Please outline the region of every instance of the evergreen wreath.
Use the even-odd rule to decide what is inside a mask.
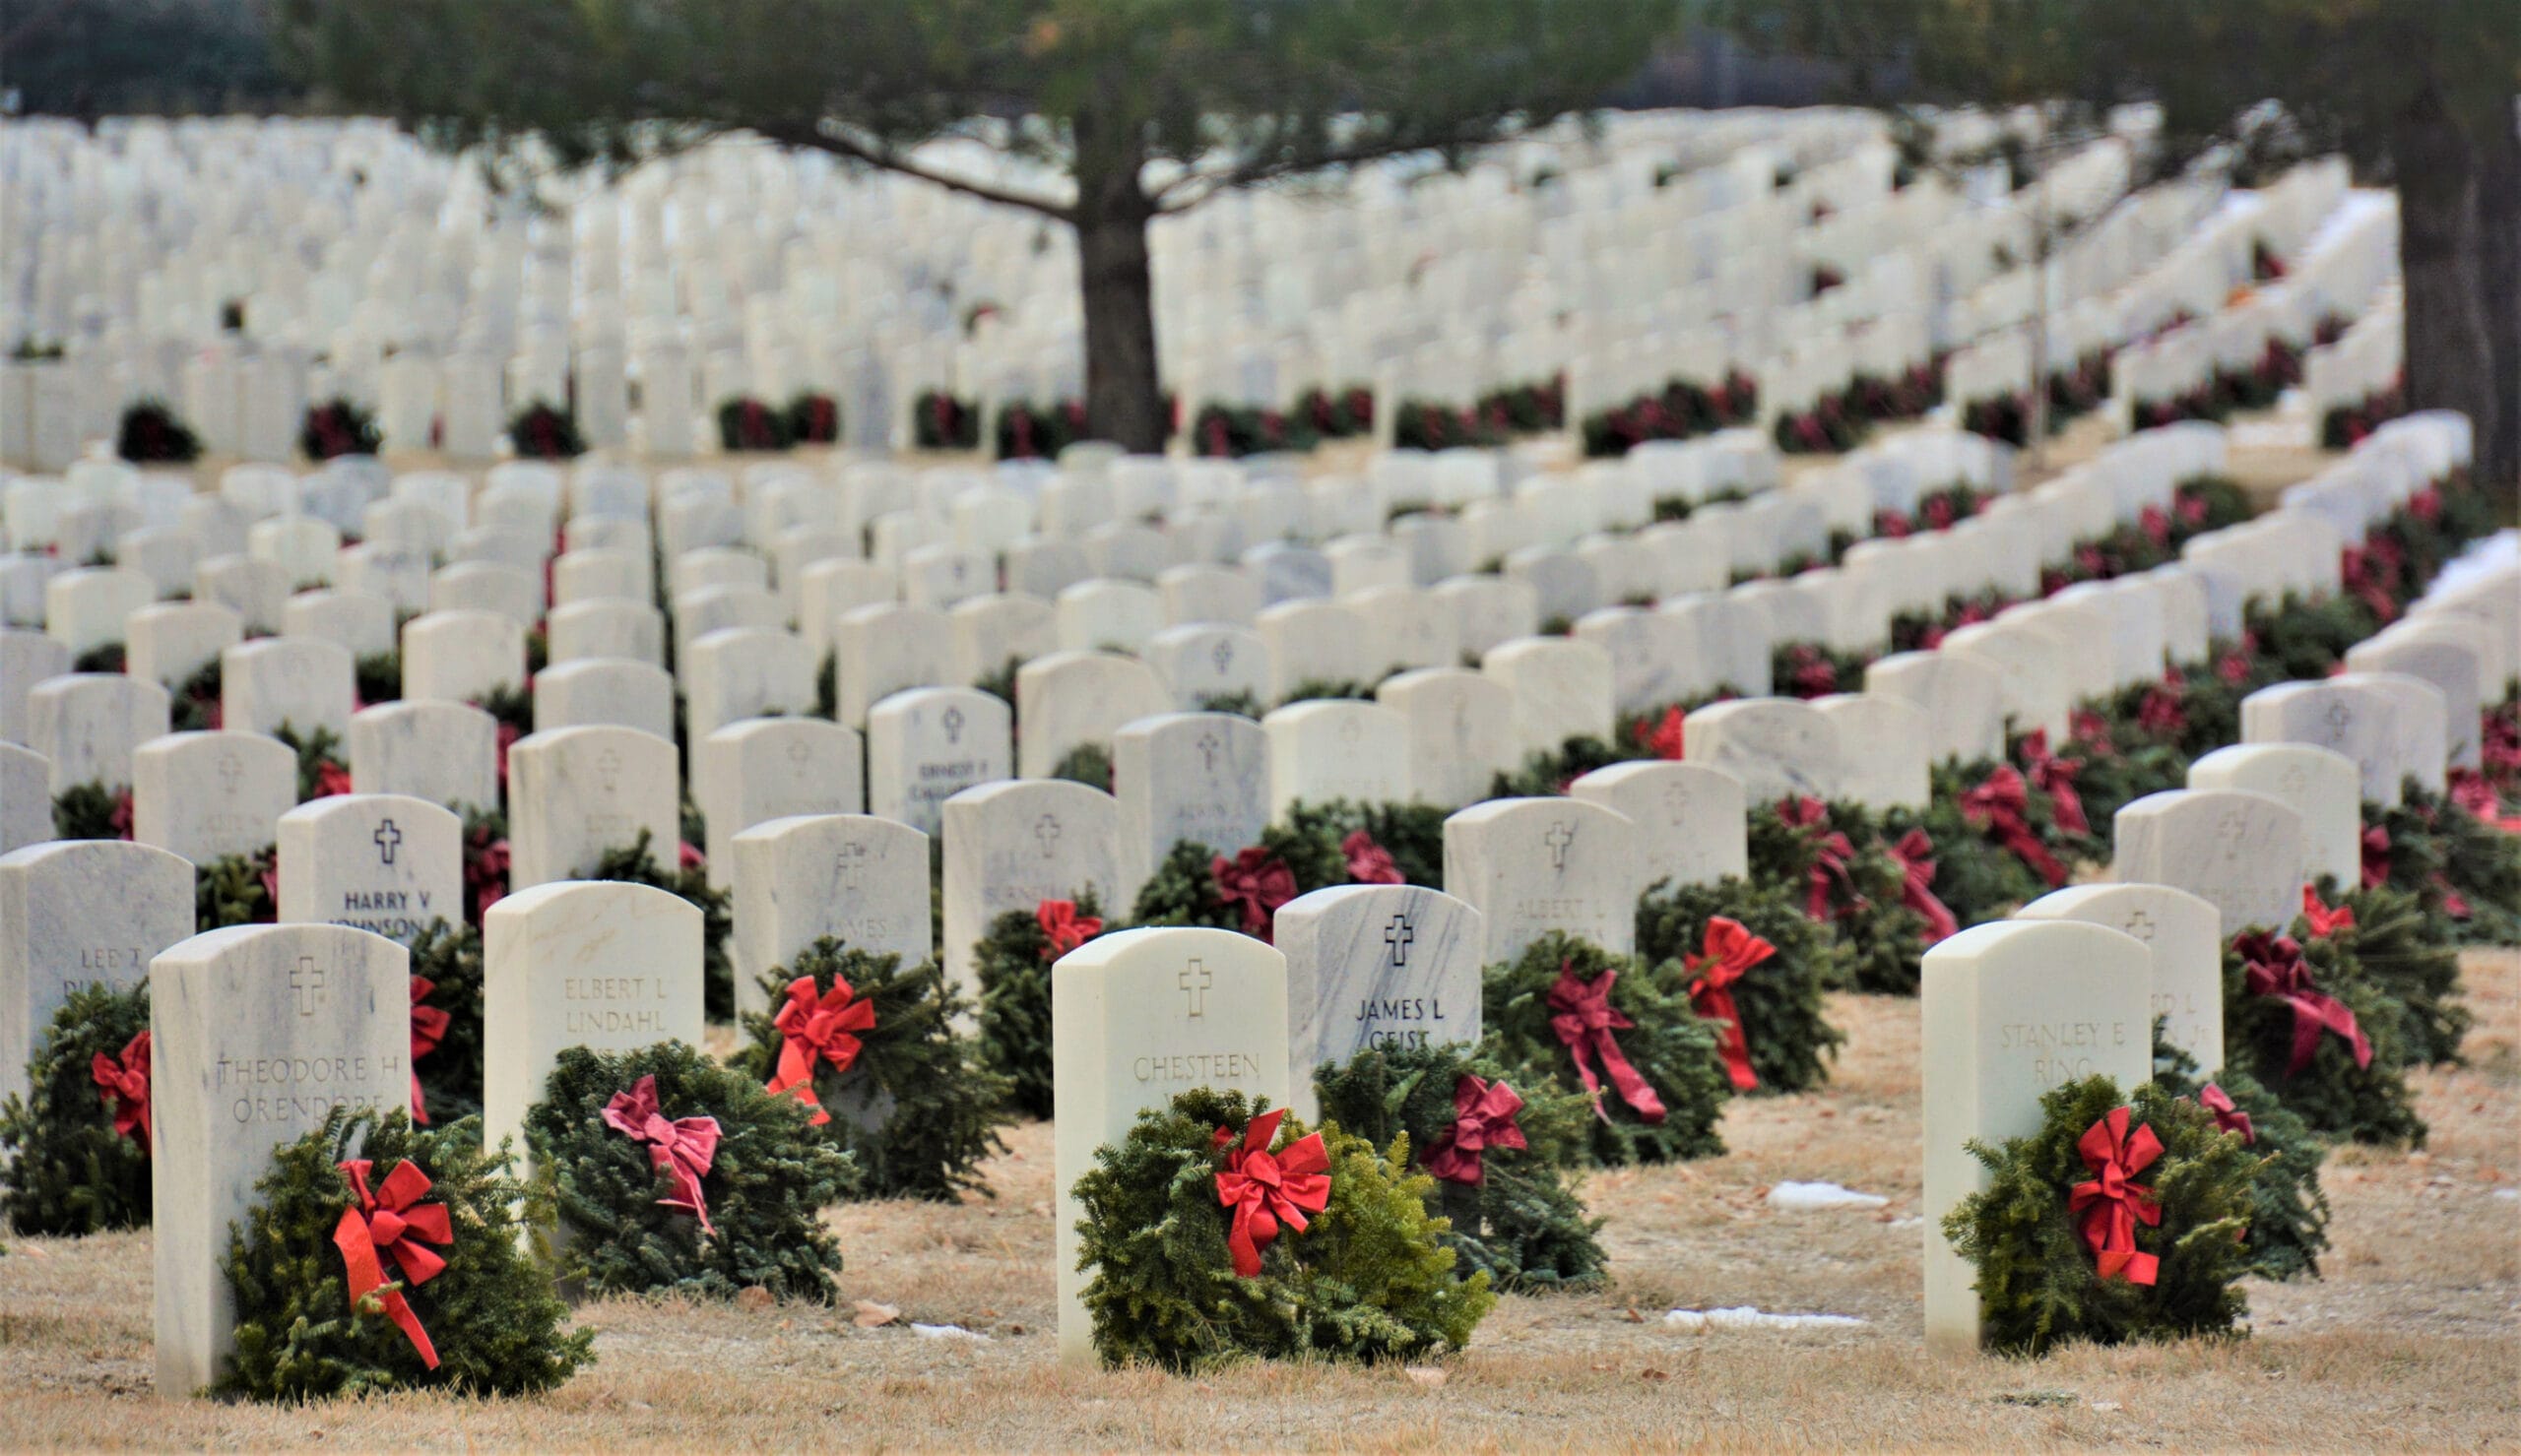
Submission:
[[[1593,736],[1583,735],[1567,737],[1557,750],[1537,750],[1528,754],[1519,768],[1495,774],[1489,797],[1523,797],[1564,795],[1571,781],[1596,769],[1646,756]]]
[[[220,658],[213,655],[170,694],[170,731],[214,730],[224,723],[223,689],[224,675]]]
[[[1500,1290],[1519,1292],[1597,1287],[1606,1277],[1607,1257],[1594,1236],[1604,1221],[1589,1217],[1567,1170],[1584,1159],[1590,1113],[1585,1098],[1542,1087],[1527,1096],[1512,1085],[1504,1068],[1467,1045],[1366,1047],[1344,1064],[1324,1064],[1312,1073],[1325,1121],[1352,1131],[1374,1146],[1390,1146],[1403,1137],[1429,1174],[1426,1209],[1450,1224],[1440,1236],[1457,1255],[1457,1272],[1485,1271]],[[1486,1145],[1467,1166],[1443,1151],[1456,1144],[1466,1091]],[[1497,1106],[1512,1106],[1513,1138],[1502,1136],[1492,1114]]]
[[[111,641],[88,648],[74,659],[71,670],[77,673],[92,673],[121,675],[127,671],[127,647],[122,641]],[[112,564],[109,558],[100,562],[92,558],[88,565]]]
[[[989,1066],[1010,1083],[1010,1107],[1025,1115],[1048,1120],[1053,1110],[1051,989],[1053,964],[1062,955],[1104,931],[1100,903],[1089,888],[1070,902],[1046,901],[1032,910],[1011,910],[996,918],[974,950],[981,1043]],[[1055,940],[1053,926],[1062,928]]]
[[[299,448],[309,460],[322,461],[348,454],[376,455],[383,440],[375,415],[345,396],[337,396],[322,404],[310,407],[303,412]]]
[[[2245,1147],[2260,1160],[2252,1179],[2250,1220],[2243,1242],[2251,1257],[2249,1274],[2274,1281],[2319,1276],[2317,1257],[2330,1246],[2326,1227],[2331,1208],[2320,1185],[2319,1171],[2327,1150],[2300,1117],[2247,1073],[2227,1067],[2210,1080],[2199,1076],[2196,1062],[2185,1051],[2162,1040],[2158,1031],[2154,1043],[2155,1083],[2166,1093],[2206,1105],[2224,1130],[2239,1132]]]
[[[54,798],[52,818],[58,840],[128,840],[132,832],[132,809],[130,790],[110,788],[98,780],[69,787]]]
[[[1133,926],[1209,926],[1268,938],[1277,907],[1314,889],[1350,883],[1348,861],[1338,843],[1320,831],[1272,823],[1261,831],[1260,843],[1225,855],[1198,842],[1180,842],[1169,850],[1139,893],[1131,917]]]
[[[1051,771],[1051,779],[1075,782],[1108,793],[1114,790],[1113,761],[1108,745],[1097,742],[1081,743],[1061,758]]]
[[[2364,883],[2386,885],[2417,897],[2425,909],[2427,938],[2436,944],[2509,945],[2521,940],[2521,837],[2504,832],[2411,781],[2405,786],[2401,804],[2385,808],[2367,801],[2364,807],[2365,839]]]
[[[2243,1072],[2272,1091],[2318,1134],[2367,1143],[2423,1145],[2428,1132],[2404,1077],[2408,1061],[2407,1011],[2333,936],[2302,942],[2261,931],[2228,940],[2224,958],[2226,1070]],[[2297,1055],[2297,1039],[2304,1024],[2312,1025],[2307,1055]]]
[[[422,930],[409,948],[414,997],[413,1069],[418,1079],[414,1117],[424,1124],[442,1124],[480,1113],[484,1076],[484,964],[481,931],[474,924],[450,924],[441,918]]]
[[[2036,1134],[1992,1147],[1972,1139],[1969,1149],[1990,1174],[1987,1188],[1964,1198],[1944,1219],[1943,1234],[1977,1269],[1985,1345],[1998,1353],[2042,1355],[2063,1340],[2084,1339],[2100,1345],[2231,1333],[2247,1309],[2236,1284],[2251,1264],[2241,1237],[2252,1209],[2252,1179],[2259,1157],[2220,1129],[2212,1111],[2147,1082],[2125,1098],[2109,1078],[2097,1076],[2061,1086],[2042,1097],[2043,1124]],[[2129,1180],[2125,1204],[2103,1197],[2079,1205],[2076,1191],[2101,1187],[2101,1169],[2113,1160]],[[2108,1229],[2113,1211],[2126,1215],[2120,1228]]]
[[[775,1298],[830,1302],[843,1260],[837,1237],[819,1219],[820,1208],[841,1198],[857,1179],[852,1160],[811,1129],[808,1109],[793,1098],[767,1096],[756,1082],[679,1042],[607,1054],[579,1046],[563,1049],[524,1126],[535,1180],[567,1237],[560,1250],[561,1270],[600,1294],[683,1293],[728,1299],[748,1287],[765,1287]],[[640,1125],[628,1108],[643,1083],[652,1095],[654,1114],[674,1125],[670,1135],[702,1134],[709,1152],[700,1162],[697,1198],[658,1163],[659,1145],[622,1132],[606,1113],[619,1102],[624,1119]],[[691,1119],[710,1119],[706,1130],[689,1125]]]
[[[1691,978],[1677,959],[1650,966],[1557,931],[1536,939],[1517,960],[1491,965],[1484,974],[1483,1013],[1487,1034],[1480,1049],[1506,1070],[1514,1086],[1528,1098],[1544,1088],[1586,1094],[1595,1108],[1587,1138],[1589,1160],[1604,1166],[1681,1161],[1722,1153],[1717,1124],[1731,1089],[1718,1056],[1715,1031],[1694,1011],[1687,988]],[[1634,1106],[1602,1045],[1606,1037],[1663,1112],[1657,1118]],[[1575,1023],[1588,992],[1604,992],[1614,1020],[1599,1033],[1585,1035]],[[1573,1052],[1556,1028],[1563,1019],[1583,1049]],[[1591,1068],[1599,1092],[1586,1088],[1582,1068]],[[1569,1001],[1577,1009],[1564,1013],[1554,1001]],[[1605,989],[1601,979],[1610,972],[1617,977]]]
[[[2337,955],[2355,961],[2354,975],[2367,978],[2400,1003],[2403,1013],[2402,1030],[2410,1065],[2457,1064],[2461,1059],[2460,1045],[2474,1023],[2474,1014],[2460,1000],[2458,952],[2431,936],[2430,918],[2416,898],[2386,886],[2348,891],[2333,911],[2305,895],[2305,913],[2295,923],[2304,943],[2325,937],[2335,940]]]
[[[319,797],[353,792],[351,774],[342,759],[344,747],[339,736],[330,728],[320,725],[303,733],[285,721],[271,735],[293,750],[297,758],[297,798],[302,803]]]
[[[237,925],[274,922],[277,911],[276,847],[267,846],[249,855],[228,855],[199,867],[196,879],[196,932]]]
[[[792,398],[785,409],[785,419],[791,438],[799,444],[825,445],[837,443],[841,436],[844,415],[840,404],[831,395],[802,390]]]
[[[369,706],[401,700],[401,663],[399,650],[363,655],[355,659],[355,690],[358,704]]]
[[[148,1116],[150,1003],[146,980],[122,989],[97,983],[69,990],[26,1067],[31,1090],[0,1107],[0,1147],[10,1155],[0,1162],[0,1209],[18,1234],[35,1235],[85,1234],[150,1223],[153,1200]]]
[[[1733,919],[1774,948],[1773,952],[1727,988],[1736,1009],[1759,1093],[1806,1092],[1823,1084],[1846,1035],[1826,1019],[1825,988],[1834,964],[1830,939],[1784,892],[1729,876],[1714,885],[1658,884],[1642,897],[1636,918],[1639,958],[1648,964],[1681,963],[1704,952],[1710,920],[1719,916]]]
[[[1443,824],[1449,813],[1440,807],[1420,802],[1362,802],[1340,799],[1316,804],[1298,801],[1287,808],[1286,821],[1289,830],[1340,846],[1344,856],[1352,836],[1363,833],[1371,845],[1385,853],[1403,883],[1439,889],[1443,887]],[[1353,864],[1346,878],[1357,881]]]
[[[872,955],[826,935],[802,953],[792,968],[774,968],[759,981],[772,1010],[743,1016],[748,1041],[730,1063],[743,1074],[812,1105],[822,1134],[836,1149],[853,1154],[864,1177],[863,1196],[953,1201],[965,1190],[988,1192],[978,1165],[1004,1147],[996,1130],[1011,1089],[1007,1078],[987,1068],[978,1040],[955,1032],[954,1022],[972,1011],[933,960],[905,967],[897,954]],[[861,1108],[880,1110],[880,1122],[863,1126],[852,1113]],[[796,1062],[808,1069],[806,1080],[785,1084]],[[781,1021],[798,1028],[796,1057],[787,1056],[791,1035]]]
[[[134,464],[171,463],[186,464],[198,459],[203,448],[199,437],[162,399],[152,397],[138,401],[123,411],[117,432],[116,456]]]
[[[485,1153],[475,1120],[416,1130],[403,1112],[335,1108],[322,1126],[276,1150],[244,1228],[233,1228],[225,1272],[235,1301],[234,1351],[214,1391],[222,1395],[291,1402],[418,1387],[442,1387],[473,1395],[530,1395],[553,1389],[594,1358],[592,1331],[565,1332],[567,1307],[523,1246],[519,1209],[530,1190],[508,1172],[508,1152]],[[406,1161],[430,1181],[408,1205],[443,1207],[451,1238],[424,1241],[423,1253],[444,1260],[444,1267],[426,1279],[397,1256],[388,1286],[354,1298],[345,1253],[334,1241],[360,1201],[343,1166],[355,1157],[367,1163],[368,1187],[389,1205],[400,1190],[386,1191]],[[416,1318],[437,1356],[432,1367],[395,1317],[398,1301]]]
[[[1403,1360],[1464,1345],[1497,1298],[1484,1270],[1457,1280],[1454,1252],[1442,1241],[1444,1227],[1424,1206],[1432,1178],[1404,1172],[1407,1145],[1397,1138],[1386,1156],[1364,1139],[1327,1124],[1317,1133],[1327,1186],[1318,1207],[1308,1198],[1301,1232],[1290,1217],[1260,1251],[1257,1275],[1238,1274],[1229,1240],[1236,1217],[1221,1200],[1219,1176],[1237,1166],[1256,1125],[1283,1161],[1308,1137],[1300,1123],[1275,1125],[1276,1117],[1239,1092],[1200,1088],[1145,1111],[1118,1145],[1105,1145],[1073,1190],[1084,1212],[1078,1269],[1093,1271],[1083,1293],[1097,1354],[1110,1366],[1145,1361],[1180,1372],[1245,1357],[1278,1359],[1311,1356],[1356,1361]]]
[[[573,411],[538,399],[509,418],[507,432],[517,455],[525,459],[568,459],[583,454],[587,448]]]
[[[703,918],[704,1011],[708,1019],[722,1022],[734,1018],[734,977],[730,948],[733,933],[731,889],[712,889],[702,864],[682,862],[679,845],[677,866],[665,869],[651,851],[653,832],[643,828],[634,844],[607,851],[586,878],[642,884],[678,895],[701,911]]]

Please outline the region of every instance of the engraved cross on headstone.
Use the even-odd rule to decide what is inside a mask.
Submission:
[[[1213,984],[1213,973],[1205,968],[1201,959],[1193,957],[1177,978],[1177,981],[1186,996],[1189,1017],[1199,1018],[1204,1015],[1204,991]]]
[[[940,717],[940,725],[944,729],[950,745],[959,746],[959,735],[965,722],[965,716],[958,707],[949,706]]]
[[[1197,740],[1196,745],[1202,756],[1204,772],[1213,773],[1216,766],[1216,753],[1222,745],[1212,732],[1206,732]]]
[[[1215,671],[1221,675],[1227,670],[1233,661],[1235,650],[1232,641],[1220,639],[1211,648],[1211,657]]]
[[[1362,726],[1358,719],[1353,716],[1343,717],[1336,731],[1337,736],[1343,744],[1354,744],[1362,737]]]
[[[2246,832],[2246,818],[2239,810],[2228,810],[2219,817],[2214,836],[2223,843],[2225,859],[2230,860],[2238,857]]]
[[[2323,721],[2332,730],[2343,731],[2352,721],[2352,712],[2343,701],[2332,701],[2323,715]]]
[[[373,837],[380,854],[380,864],[391,867],[395,862],[397,850],[404,834],[390,817],[381,822]]]
[[[1564,821],[1554,821],[1544,836],[1544,843],[1549,851],[1553,868],[1563,870],[1566,865],[1566,858],[1576,834],[1576,828]]]
[[[291,987],[295,997],[297,1014],[302,1017],[311,1017],[323,998],[326,974],[317,964],[313,956],[300,956],[291,975]]]
[[[241,761],[232,753],[221,755],[215,769],[223,784],[224,791],[230,795],[235,793],[243,772]]]
[[[1056,843],[1061,835],[1061,826],[1054,815],[1044,814],[1037,819],[1032,832],[1040,846],[1043,856],[1047,858],[1054,855]]]
[[[2146,912],[2139,910],[2131,915],[2124,927],[2125,933],[2141,941],[2151,943],[2155,926],[2153,919]]]
[[[1390,950],[1390,962],[1395,969],[1405,967],[1409,948],[1414,941],[1414,927],[1405,915],[1394,915],[1386,929],[1384,939]]]
[[[850,843],[842,846],[837,853],[835,870],[840,886],[849,889],[859,888],[859,876],[869,853],[864,843]]]
[[[812,751],[810,745],[802,738],[790,742],[786,750],[786,755],[796,773],[802,775],[806,770]]]
[[[607,748],[599,756],[595,764],[600,785],[604,792],[611,793],[616,791],[622,765],[619,756],[614,750]]]

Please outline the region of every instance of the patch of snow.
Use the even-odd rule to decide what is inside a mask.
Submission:
[[[1763,1312],[1748,1305],[1705,1311],[1674,1309],[1667,1312],[1663,1321],[1669,1326],[1690,1330],[1773,1330],[1844,1329],[1865,1327],[1869,1322],[1861,1318],[1833,1314],[1782,1314]]]
[[[1809,1182],[1783,1181],[1772,1186],[1766,1200],[1771,1207],[1791,1210],[1807,1210],[1841,1208],[1877,1208],[1889,1202],[1884,1196],[1853,1191],[1834,1182],[1820,1181]]]
[[[910,1328],[921,1337],[935,1339],[960,1339],[989,1344],[991,1337],[974,1332],[955,1324],[926,1324],[914,1322]]]

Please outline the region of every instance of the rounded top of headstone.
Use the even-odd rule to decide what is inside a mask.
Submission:
[[[1672,760],[1643,759],[1608,765],[1578,777],[1569,784],[1570,795],[1576,795],[1584,787],[1620,788],[1632,783],[1658,779],[1717,779],[1732,784],[1737,791],[1744,788],[1739,777],[1719,768]]]
[[[459,715],[478,720],[494,728],[496,721],[486,711],[470,704],[441,699],[404,699],[369,706],[352,715],[354,724],[367,722],[382,726],[406,717]]]
[[[689,917],[695,927],[701,919],[701,910],[680,896],[655,887],[624,881],[599,880],[554,880],[504,896],[483,914],[485,932],[493,922],[526,921],[551,912],[556,907],[574,907],[591,899],[607,905],[637,908],[641,914]]]
[[[1449,827],[1455,824],[1480,825],[1517,816],[1545,814],[1586,816],[1598,816],[1605,821],[1614,821],[1623,826],[1634,826],[1628,816],[1602,805],[1584,800],[1552,795],[1497,798],[1490,799],[1459,810],[1448,816],[1444,823]]]
[[[670,741],[646,730],[615,725],[578,725],[540,730],[520,737],[511,747],[511,756],[521,753],[531,756],[568,746],[591,747],[608,742],[616,746],[633,746],[636,751],[675,753],[675,745]]]
[[[2359,769],[2353,759],[2324,746],[2297,742],[2234,743],[2212,750],[2193,761],[2188,771],[2191,788],[2219,788],[2224,786],[2197,782],[2201,769],[2210,777],[2240,770],[2252,764],[2279,762],[2310,766],[2350,784],[2359,783]]]
[[[1270,711],[1260,721],[1263,727],[1298,726],[1316,719],[1334,717],[1357,717],[1372,723],[1388,723],[1405,731],[1406,723],[1396,711],[1371,700],[1338,698],[1319,698],[1291,703]]]
[[[2151,902],[2169,901],[2206,916],[2218,916],[2215,906],[2201,897],[2177,887],[2152,882],[2079,884],[2052,891],[2024,905],[2011,918],[2039,920],[2054,919],[2077,919],[2096,914],[2105,914],[2112,905],[2135,898]]]
[[[270,938],[304,946],[327,946],[334,953],[345,951],[367,955],[389,952],[395,957],[409,957],[402,944],[371,931],[332,922],[294,922],[283,924],[251,924],[225,926],[194,935],[165,949],[152,960],[152,972],[211,965]],[[625,886],[652,894],[668,895],[642,886]],[[500,906],[520,897],[510,896],[500,902]]]
[[[1063,779],[1002,779],[966,788],[943,800],[943,808],[950,812],[958,806],[980,808],[1001,797],[1045,795],[1069,798],[1082,803],[1093,801],[1109,807],[1117,803],[1112,794],[1092,786]]]
[[[29,845],[0,855],[0,870],[47,870],[119,861],[127,865],[158,864],[170,873],[179,871],[188,884],[196,871],[190,860],[169,851],[132,841],[116,840],[54,840]]]
[[[803,836],[827,835],[861,841],[891,839],[915,844],[923,855],[929,836],[914,827],[879,816],[857,814],[800,814],[779,817],[754,824],[733,836],[736,844],[779,842]]]
[[[1188,731],[1194,729],[1224,733],[1257,733],[1262,730],[1256,721],[1241,714],[1203,711],[1178,711],[1151,715],[1130,721],[1115,730],[1114,738],[1151,738],[1162,733]]]
[[[1971,961],[1993,954],[2030,952],[2045,957],[2077,955],[2079,937],[2084,952],[2116,957],[2145,949],[2143,943],[2117,929],[2082,920],[2011,919],[1984,922],[1950,935],[1924,951],[1924,963]]]
[[[1284,955],[1268,944],[1236,931],[1200,926],[1149,926],[1124,930],[1095,937],[1060,958],[1054,965],[1054,977],[1080,970],[1107,968],[1150,957],[1173,959],[1188,955],[1214,955],[1220,958],[1264,956],[1276,961],[1283,969]]]
[[[315,826],[338,816],[367,817],[381,813],[414,821],[440,820],[449,826],[460,828],[460,816],[440,805],[412,795],[388,793],[330,794],[296,806],[280,815],[281,825],[302,824]]]

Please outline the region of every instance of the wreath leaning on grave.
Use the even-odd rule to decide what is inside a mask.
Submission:
[[[1700,1014],[1720,1023],[1717,1035],[1729,1078],[1738,1092],[1802,1092],[1822,1085],[1846,1036],[1826,1019],[1825,983],[1832,967],[1828,936],[1785,892],[1729,876],[1714,885],[1660,883],[1642,897],[1637,914],[1638,955],[1649,965],[1677,961],[1688,975],[1691,997]]]
[[[1969,1150],[1988,1171],[1988,1187],[1964,1198],[1945,1219],[1942,1232],[1976,1269],[1986,1347],[2001,1353],[2036,1355],[2072,1338],[2106,1344],[2231,1332],[2247,1308],[2235,1282],[2252,1270],[2242,1237],[2252,1211],[2252,1180],[2260,1158],[2235,1135],[2227,1135],[2210,1109],[2146,1082],[2125,1098],[2109,1078],[2097,1076],[2060,1087],[2042,1097],[2043,1122],[2038,1133],[1994,1147],[1972,1140]]]
[[[52,817],[57,840],[128,840],[132,833],[132,802],[130,790],[109,788],[101,782],[94,781],[69,787],[54,798]]]
[[[2259,1163],[2253,1177],[2249,1225],[2244,1240],[2251,1275],[2279,1282],[2300,1276],[2319,1277],[2317,1257],[2330,1246],[2326,1229],[2330,1208],[2319,1181],[2319,1170],[2327,1150],[2302,1119],[2246,1072],[2227,1067],[2210,1080],[2199,1078],[2196,1060],[2162,1039],[2158,1028],[2154,1044],[2155,1084],[2168,1094],[2205,1105],[2223,1130],[2236,1132]]]
[[[2410,1065],[2456,1063],[2475,1015],[2460,1001],[2458,953],[2451,946],[2430,936],[2433,922],[2416,897],[2384,885],[2347,892],[2336,907],[2326,906],[2306,887],[2303,911],[2294,927],[2304,944],[2326,938],[2336,940],[2336,955],[2356,962],[2356,974],[2369,979],[2399,1002]]]
[[[1490,966],[1484,974],[1483,1016],[1488,1032],[1481,1050],[1502,1066],[1519,1089],[1583,1092],[1593,1104],[1587,1150],[1590,1161],[1606,1166],[1678,1161],[1720,1154],[1724,1149],[1716,1127],[1729,1088],[1714,1030],[1693,1007],[1688,986],[1693,978],[1676,959],[1651,966],[1555,931],[1535,941],[1518,959]]]
[[[2428,1132],[2407,1084],[2407,1014],[2404,1006],[2367,973],[2335,935],[2305,941],[2255,930],[2228,941],[2223,960],[2227,1068],[2246,1073],[2276,1095],[2319,1135],[2367,1143],[2423,1145]]]
[[[1118,1145],[1105,1145],[1073,1189],[1083,1212],[1078,1269],[1092,1272],[1083,1292],[1095,1349],[1107,1365],[1145,1361],[1179,1371],[1240,1358],[1405,1359],[1463,1344],[1497,1299],[1485,1271],[1458,1280],[1443,1224],[1425,1209],[1431,1178],[1405,1172],[1407,1141],[1396,1138],[1389,1154],[1331,1124],[1311,1133],[1237,1092],[1198,1088],[1144,1111]]]
[[[819,1208],[842,1198],[857,1179],[853,1162],[812,1130],[808,1109],[793,1098],[768,1096],[758,1083],[677,1041],[621,1052],[564,1048],[524,1125],[535,1180],[568,1238],[560,1250],[561,1269],[600,1294],[671,1292],[729,1298],[747,1287],[765,1287],[775,1298],[830,1301],[843,1259],[836,1235],[819,1220]]]
[[[519,1238],[519,1209],[529,1190],[509,1173],[507,1153],[485,1153],[478,1120],[416,1130],[403,1112],[337,1107],[320,1127],[277,1150],[243,1228],[233,1230],[225,1271],[235,1304],[234,1351],[214,1390],[254,1399],[296,1401],[413,1387],[447,1387],[472,1395],[526,1395],[553,1389],[593,1358],[593,1332],[564,1330],[568,1309]]]
[[[70,990],[28,1064],[29,1093],[10,1097],[0,1112],[0,1210],[17,1233],[35,1235],[82,1234],[150,1223],[153,1199],[150,1149],[151,1015],[146,981],[121,989],[98,983]]]
[[[1568,1170],[1584,1160],[1590,1109],[1585,1098],[1541,1085],[1526,1096],[1497,1063],[1462,1045],[1437,1046],[1367,1047],[1346,1062],[1316,1067],[1314,1081],[1324,1118],[1381,1147],[1404,1136],[1432,1184],[1425,1196],[1428,1212],[1450,1222],[1440,1238],[1457,1254],[1456,1273],[1486,1272],[1499,1289],[1512,1292],[1588,1288],[1603,1281],[1607,1259],[1595,1235],[1603,1221],[1588,1216]]]
[[[1286,811],[1287,826],[1294,832],[1310,835],[1339,847],[1347,866],[1349,883],[1404,883],[1442,889],[1444,809],[1424,803],[1378,802],[1368,803],[1339,799],[1322,803],[1294,802]],[[1397,881],[1380,877],[1379,871],[1398,875]]]
[[[1012,910],[997,918],[974,947],[974,971],[979,992],[978,1026],[988,1065],[1010,1081],[1010,1106],[1026,1115],[1047,1119],[1053,1111],[1051,999],[1052,965],[1062,956],[1105,931],[1098,899],[1087,889],[1072,901],[1045,900],[1031,910]]]
[[[473,925],[452,925],[441,918],[422,930],[410,947],[412,1022],[413,1115],[421,1124],[450,1122],[480,1112],[484,1078],[484,965],[481,932]]]
[[[196,881],[196,923],[198,931],[275,921],[277,913],[277,879],[276,847],[268,846],[248,855],[227,855],[200,867]]]
[[[726,1020],[734,1017],[734,977],[730,949],[733,934],[732,890],[710,888],[703,865],[679,861],[674,868],[664,868],[652,851],[652,831],[642,828],[635,844],[607,851],[586,878],[641,884],[675,894],[701,911],[703,918],[704,1012],[710,1020]]]
[[[995,1131],[1010,1093],[1008,1079],[987,1068],[977,1039],[956,1033],[953,1023],[972,1009],[932,960],[905,967],[897,954],[871,955],[826,935],[802,953],[791,968],[775,968],[759,981],[772,1010],[743,1016],[749,1040],[730,1064],[773,1093],[810,1105],[815,1124],[834,1147],[854,1155],[863,1175],[863,1196],[953,1200],[965,1189],[987,1192],[977,1166],[1004,1146]]]

